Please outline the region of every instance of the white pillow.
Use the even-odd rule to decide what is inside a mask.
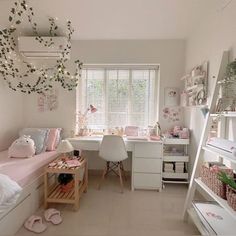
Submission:
[[[7,176],[2,174],[0,174],[0,205],[11,205],[15,204],[22,190],[22,188],[14,181]]]

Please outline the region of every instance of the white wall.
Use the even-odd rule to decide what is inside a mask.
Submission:
[[[72,50],[72,61],[74,61],[77,57],[85,63],[155,63],[160,64],[161,71],[160,72],[161,77],[160,104],[161,109],[163,106],[164,88],[169,86],[172,87],[179,87],[182,85],[179,81],[180,76],[183,75],[185,59],[185,40],[128,40],[104,40],[100,41],[86,40],[84,41],[73,41]],[[68,92],[61,90],[59,92],[59,106],[58,110],[51,112],[38,112],[37,103],[37,96],[33,95],[24,95],[24,118],[26,126],[59,126],[65,129],[65,136],[70,135],[70,131],[75,128],[75,92]],[[164,130],[165,129],[173,125],[168,123],[160,116],[159,119]]]
[[[187,41],[186,54],[186,71],[191,70],[195,65],[199,64],[205,60],[209,60],[209,96],[213,95],[211,90],[214,80],[213,76],[217,76],[218,71],[221,58],[224,50],[230,50],[230,60],[233,60],[236,56],[236,27],[234,26],[236,21],[236,1],[232,1],[230,5],[222,11],[222,10],[215,11],[210,14],[199,26],[194,28],[190,38],[189,36]],[[191,156],[193,162],[196,153],[202,130],[204,119],[199,108],[185,108],[185,125],[189,127],[192,131],[191,142]]]
[[[180,87],[181,85],[179,79],[182,75],[184,71],[185,61],[185,40],[100,40],[85,40],[83,41],[73,41],[72,48],[72,61],[78,58],[85,63],[155,63],[160,64],[160,111],[163,107],[164,89],[166,87]],[[56,111],[48,112],[39,112],[37,106],[37,95],[24,95],[24,116],[25,126],[43,127],[48,126],[61,127],[65,130],[64,135],[68,137],[71,131],[75,126],[76,93],[59,90],[59,106]],[[91,153],[87,155],[94,158],[89,162],[89,168],[97,168],[102,167],[103,162],[93,156],[97,153]],[[175,124],[168,123],[160,117],[160,122],[163,129],[173,126]],[[126,165],[130,166],[130,162]]]
[[[1,76],[0,79],[0,107],[1,111],[0,120],[0,151],[7,149],[12,142],[17,138],[19,129],[22,128],[23,124],[23,117],[22,96],[20,93],[10,90],[3,82]]]

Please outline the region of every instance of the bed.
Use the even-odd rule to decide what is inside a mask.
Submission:
[[[22,225],[26,218],[28,217],[36,211],[42,202],[43,192],[43,178],[44,166],[46,165],[57,157],[57,153],[54,151],[49,152],[45,152],[30,158],[21,159],[17,158],[9,158],[7,150],[0,153],[0,173],[9,176],[13,180],[17,182],[23,189],[19,198],[14,206],[7,207],[5,206],[0,206],[0,232],[2,232],[6,235],[11,235],[15,234]]]

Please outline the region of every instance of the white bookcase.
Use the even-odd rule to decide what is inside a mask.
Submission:
[[[188,184],[189,180],[189,175],[188,171],[189,167],[189,160],[188,151],[189,139],[169,138],[165,138],[163,141],[163,150],[164,148],[163,155],[163,174],[162,172],[163,183],[175,183]],[[177,163],[184,163],[186,171],[182,173],[176,172],[166,172],[164,168],[165,163],[168,163],[166,162],[173,163],[174,165]],[[178,149],[179,144],[180,145],[184,147],[180,148],[182,149],[182,153],[178,153],[178,155],[175,154],[177,153],[168,152],[164,151],[168,148],[168,145],[174,146]]]

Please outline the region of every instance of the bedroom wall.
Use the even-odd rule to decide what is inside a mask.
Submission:
[[[236,8],[236,1],[232,1],[230,5],[223,9],[219,9],[214,11],[205,19],[203,19],[202,24],[199,24],[199,27],[194,29],[191,35],[187,40],[186,53],[186,71],[190,70],[195,66],[206,60],[210,61],[209,62],[209,96],[213,95],[212,94],[212,87],[214,80],[213,76],[217,76],[219,68],[220,61],[224,50],[230,50],[230,60],[232,61],[236,56],[236,29],[234,23],[236,20],[235,10]],[[192,163],[193,163],[202,131],[204,120],[203,116],[199,108],[185,108],[184,112],[184,116],[185,120],[184,122],[186,126],[190,127],[191,131],[191,137],[190,154],[192,158]],[[231,130],[230,139],[236,140],[236,125],[230,121],[230,126]]]
[[[185,62],[185,40],[100,40],[83,40],[81,41],[73,41],[72,48],[72,55],[71,62],[78,58],[85,63],[155,63],[160,64],[160,79],[161,83],[160,98],[160,110],[162,110],[164,103],[164,87],[180,87],[181,85],[179,79],[183,73]],[[59,92],[59,108],[55,111],[39,112],[37,106],[37,100],[38,96],[32,95],[28,95],[24,96],[24,115],[25,126],[61,126],[65,131],[65,136],[70,136],[71,130],[73,130],[75,126],[76,93],[64,91],[60,89]],[[162,118],[160,113],[159,119],[163,128],[166,129],[173,125]]]
[[[12,91],[3,83],[3,80],[0,75],[0,107],[1,111],[0,118],[0,151],[7,149],[14,140],[18,137],[18,133],[19,129],[23,127],[23,117],[22,94]]]
[[[73,41],[72,46],[72,61],[78,58],[85,63],[155,63],[160,64],[160,111],[161,111],[164,105],[164,87],[182,87],[179,78],[183,75],[185,63],[185,40],[100,40],[83,40],[81,41]],[[24,125],[28,127],[32,126],[36,127],[55,126],[64,128],[64,136],[68,137],[75,126],[76,92],[69,92],[59,89],[59,105],[57,110],[53,111],[39,112],[37,106],[37,95],[28,95],[24,96]],[[96,153],[91,152],[84,154],[90,159],[89,164],[89,169],[96,169],[103,168],[103,162],[98,158]],[[163,130],[173,126],[174,124],[166,122],[162,117],[160,113],[159,119]],[[130,158],[126,163],[126,168],[130,170]]]

